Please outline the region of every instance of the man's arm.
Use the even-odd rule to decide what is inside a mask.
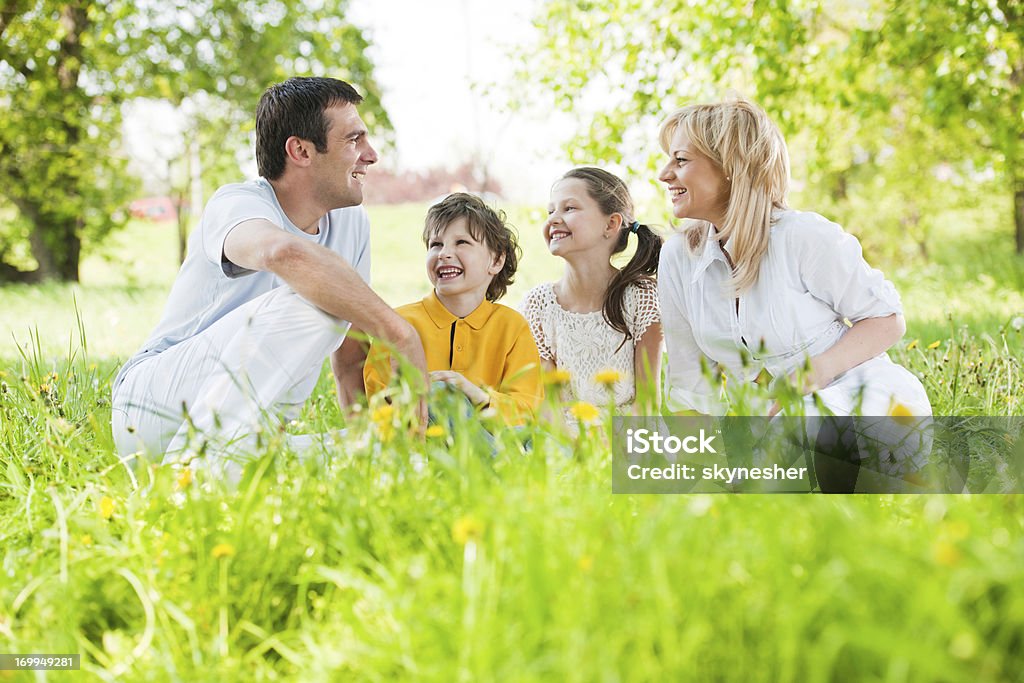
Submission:
[[[327,248],[290,234],[267,220],[254,219],[239,224],[230,231],[224,241],[224,256],[233,263],[247,269],[273,272],[302,297],[330,315],[351,322],[354,327],[388,342],[422,373],[426,387],[426,361],[422,344],[413,326],[396,313],[364,282],[355,269],[339,255]],[[420,412],[425,416],[425,403]]]
[[[343,411],[358,402],[360,396],[365,393],[363,378],[363,368],[367,353],[367,349],[365,343],[356,338],[362,335],[359,331],[352,328],[342,344],[331,356],[331,366],[335,379],[339,403]]]

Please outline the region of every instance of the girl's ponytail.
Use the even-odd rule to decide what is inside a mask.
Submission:
[[[616,245],[615,253],[625,249],[630,232],[635,232],[638,238],[638,245],[632,258],[611,280],[605,293],[603,315],[607,323],[614,329],[624,335],[622,343],[619,348],[633,337],[625,321],[624,308],[624,299],[627,288],[633,284],[643,287],[655,287],[654,277],[657,272],[663,239],[648,226],[634,221],[628,228],[624,227],[620,232],[619,244]]]

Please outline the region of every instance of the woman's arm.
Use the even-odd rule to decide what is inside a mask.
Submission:
[[[858,365],[885,352],[900,340],[906,331],[905,319],[899,314],[892,314],[884,317],[867,318],[857,322],[828,350],[810,359],[810,371],[803,384],[806,393],[823,388],[833,381],[837,376]]]
[[[794,382],[799,382],[803,393],[808,394],[823,388],[832,382],[836,377],[858,365],[885,352],[900,340],[905,332],[905,322],[901,313],[882,317],[866,318],[853,324],[840,340],[824,353],[810,358],[810,370],[802,377],[793,377]],[[772,417],[779,412],[781,405],[775,401],[768,413],[768,417]]]

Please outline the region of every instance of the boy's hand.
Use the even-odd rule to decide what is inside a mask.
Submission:
[[[468,380],[460,373],[453,371],[430,371],[430,381],[441,381],[455,388],[464,393],[474,406],[482,407],[488,404],[490,400],[488,393]]]

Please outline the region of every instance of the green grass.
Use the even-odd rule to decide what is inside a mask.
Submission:
[[[608,437],[592,429],[577,440],[543,428],[532,431],[533,450],[523,450],[520,435],[500,430],[495,454],[460,417],[444,436],[418,441],[401,428],[402,412],[388,419],[367,409],[348,420],[348,439],[303,462],[272,432],[236,487],[196,470],[191,481],[170,467],[124,466],[115,459],[109,431],[109,381],[118,364],[148,335],[173,276],[173,232],[135,223],[103,259],[91,258],[83,269],[83,285],[0,289],[0,327],[15,331],[20,349],[6,331],[0,343],[0,652],[82,652],[84,672],[51,675],[46,680],[535,681],[1017,681],[1024,666],[1024,506],[1022,496],[611,496]],[[992,237],[980,230],[969,239],[943,240],[931,263],[882,264],[903,294],[910,330],[893,355],[921,375],[938,414],[1019,415],[1024,399],[1020,368],[1024,339],[1009,323],[1024,312],[1021,259],[991,248]],[[426,291],[419,240],[423,207],[373,208],[375,286],[392,305],[416,299]],[[527,257],[508,304],[516,305],[526,288],[557,276],[561,265],[542,249],[537,215],[513,212]],[[294,430],[326,430],[343,424],[326,374]],[[73,299],[77,300],[88,348],[81,346]]]

